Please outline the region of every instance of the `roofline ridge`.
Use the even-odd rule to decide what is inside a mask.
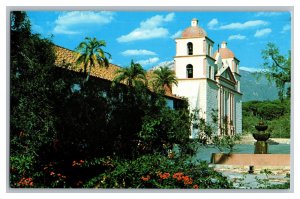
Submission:
[[[64,49],[68,50],[72,52],[76,52],[77,51],[73,50],[67,48],[54,43],[53,44],[53,45]]]

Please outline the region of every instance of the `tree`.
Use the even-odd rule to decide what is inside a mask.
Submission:
[[[21,186],[20,180],[24,178],[33,178],[38,175],[35,168],[41,165],[39,161],[45,157],[46,150],[51,150],[51,145],[56,135],[57,131],[55,124],[57,120],[56,116],[53,112],[53,104],[51,100],[54,95],[53,92],[57,86],[52,76],[53,68],[55,61],[55,54],[53,50],[53,43],[47,39],[42,39],[39,35],[31,33],[30,22],[25,12],[15,11],[10,14],[11,22],[11,27],[10,31],[11,35],[10,46],[11,51],[10,68],[10,166],[11,170],[10,177],[12,187]],[[45,144],[49,147],[44,148]]]
[[[118,69],[116,72],[117,76],[115,77],[113,81],[116,83],[119,83],[123,81],[130,87],[135,86],[142,86],[147,85],[146,71],[145,71],[139,63],[134,63],[134,61],[132,59],[130,66],[130,67]]]
[[[162,66],[155,70],[154,69],[153,83],[153,87],[162,91],[165,92],[165,87],[171,90],[172,90],[172,84],[178,85],[176,84],[178,84],[176,76],[174,71],[169,68],[166,66],[162,67]]]
[[[285,94],[284,92],[287,87],[287,93],[286,93],[289,98],[290,94],[290,86],[289,84],[291,80],[291,52],[289,51],[287,56],[285,56],[281,55],[277,46],[273,43],[268,43],[266,47],[262,52],[262,57],[264,61],[263,65],[262,65],[265,70],[263,73],[269,81],[275,81],[276,86],[278,90],[278,95],[281,102],[284,98]]]
[[[77,60],[77,64],[83,64],[84,68],[84,75],[86,75],[86,78],[84,82],[87,82],[89,78],[91,70],[91,68],[96,66],[96,65],[108,67],[109,65],[109,60],[112,56],[107,52],[106,52],[101,48],[106,47],[106,42],[103,40],[98,40],[95,38],[86,37],[84,41],[79,44],[76,49],[77,52],[79,52],[79,55]]]

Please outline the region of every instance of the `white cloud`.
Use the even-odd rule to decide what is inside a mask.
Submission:
[[[167,37],[169,33],[167,29],[162,27],[165,22],[169,22],[173,20],[175,15],[174,13],[169,13],[169,14],[165,16],[159,15],[154,16],[146,20],[141,22],[139,27],[135,29],[131,32],[129,34],[120,36],[117,40],[119,42],[127,42],[139,40],[144,40],[156,38]]]
[[[242,40],[246,39],[246,36],[239,34],[235,35],[230,35],[228,39],[229,40]]]
[[[156,53],[154,52],[142,49],[135,49],[131,50],[127,50],[120,53],[124,56],[128,56],[143,55],[156,55]]]
[[[241,67],[238,69],[250,72],[259,72],[263,71],[263,69],[248,67]]]
[[[208,28],[211,29],[215,29],[216,28],[216,24],[217,26],[219,22],[217,22],[219,21],[215,18],[211,20],[207,25]]]
[[[260,17],[263,16],[267,17],[278,16],[282,14],[281,12],[259,12],[255,14],[256,17]]]
[[[169,38],[173,38],[171,39],[179,38],[180,37],[183,31],[181,30],[178,31]]]
[[[142,65],[143,66],[144,66],[148,65],[153,64],[159,61],[159,58],[158,57],[154,57],[152,58],[148,58],[150,59],[135,61],[138,63]]]
[[[236,22],[238,23],[232,23],[225,25],[220,26],[219,29],[223,30],[238,29],[244,29],[251,28],[255,27],[268,25],[268,22],[261,20],[255,20],[253,21],[249,21],[242,23]]]
[[[174,17],[175,17],[175,13],[170,13],[165,17],[164,21],[169,22],[173,21]]]
[[[264,29],[258,30],[257,30],[254,36],[255,37],[261,37],[269,34],[273,31],[269,28]]]
[[[65,12],[59,16],[55,23],[54,33],[61,34],[80,34],[82,29],[83,28],[78,28],[79,26],[84,25],[102,25],[110,23],[113,19],[114,18],[114,14],[113,12],[103,11],[99,12],[85,11],[73,11],[71,12]]]
[[[287,25],[283,26],[282,31],[279,33],[284,33],[290,30],[291,28],[290,24],[285,24]]]

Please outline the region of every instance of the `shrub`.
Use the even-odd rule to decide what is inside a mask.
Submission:
[[[160,155],[155,154],[153,155],[145,155],[133,160],[123,161],[115,160],[112,164],[113,168],[108,170],[98,176],[93,178],[83,186],[87,188],[158,188],[167,189],[180,188],[187,189],[185,188],[214,189],[225,189],[232,188],[232,184],[228,182],[226,177],[223,176],[219,173],[208,167],[208,163],[202,162],[197,164],[184,161],[181,159],[175,159]]]
[[[251,133],[256,131],[255,127],[261,119],[268,125],[267,131],[271,132],[271,137],[290,138],[290,100],[285,100],[281,103],[278,99],[274,101],[252,101],[243,103],[243,133]]]

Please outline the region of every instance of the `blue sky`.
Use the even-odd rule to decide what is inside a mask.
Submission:
[[[213,51],[217,50],[217,45],[223,41],[227,41],[229,47],[240,61],[240,67],[246,69],[252,70],[261,69],[262,60],[261,57],[261,51],[268,42],[273,42],[279,47],[282,54],[286,54],[291,48],[291,12],[187,12],[169,11],[171,12],[135,11],[45,11],[29,11],[27,12],[32,24],[32,30],[36,33],[40,33],[43,37],[50,38],[51,36],[54,43],[63,47],[74,50],[79,43],[86,37],[95,37],[99,40],[106,40],[107,46],[104,50],[108,52],[112,55],[112,63],[122,66],[128,66],[131,59],[142,64],[145,70],[162,63],[172,61],[175,54],[175,42],[174,38],[179,37],[181,32],[189,26],[192,18],[197,18],[201,27],[207,32],[209,38],[215,42]]]

